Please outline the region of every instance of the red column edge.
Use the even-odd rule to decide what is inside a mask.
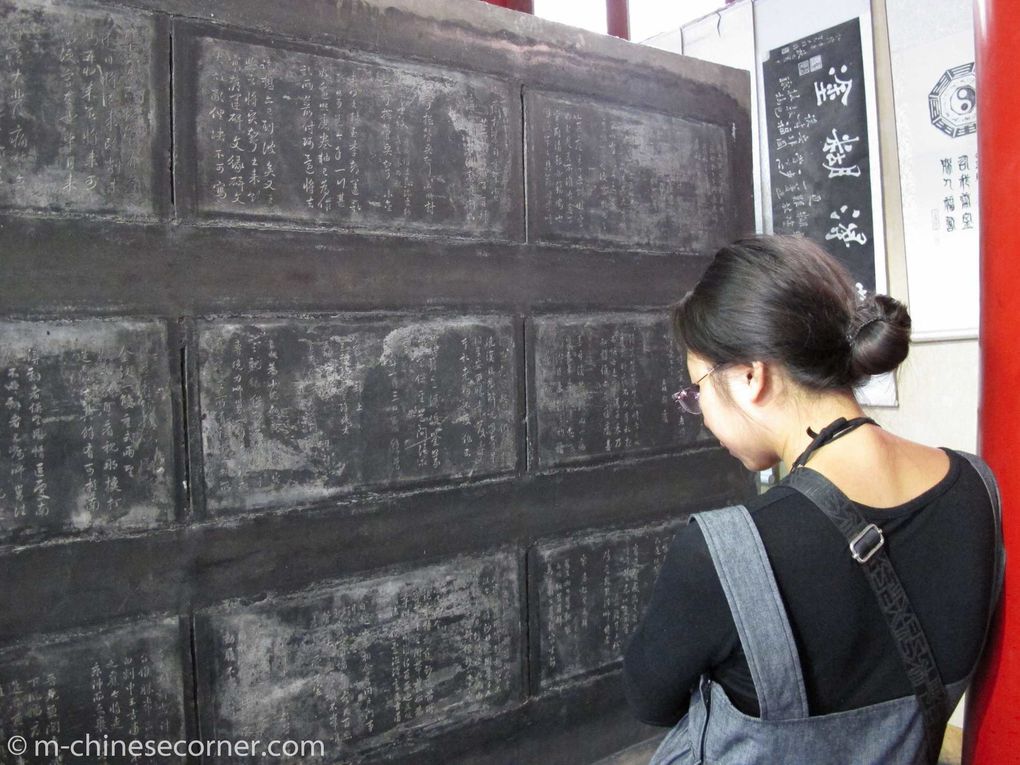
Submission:
[[[1003,596],[982,664],[968,694],[963,763],[970,765],[1003,765],[1020,762],[1020,581],[1020,398],[1013,386],[1020,377],[1020,354],[1016,318],[1020,281],[1020,229],[1016,225],[1014,207],[1020,196],[1020,91],[1013,82],[1015,53],[1020,47],[1020,7],[1015,0],[974,0],[978,112],[978,171],[980,218],[981,277],[979,450],[996,474],[1003,498],[1003,529],[1009,562]]]
[[[607,16],[607,31],[609,35],[618,37],[626,40],[630,40],[629,18],[629,0],[606,0]]]

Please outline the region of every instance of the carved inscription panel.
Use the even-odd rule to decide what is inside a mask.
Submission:
[[[466,317],[453,319],[288,320],[212,323],[203,325],[200,337],[200,372],[208,507],[217,513],[326,498],[356,485],[439,477],[463,477],[509,471],[516,463],[516,379],[511,320],[496,317]]]
[[[544,467],[594,456],[681,445],[691,442],[700,434],[700,419],[683,413],[672,399],[672,394],[688,382],[683,358],[673,342],[668,321],[664,314],[569,315],[537,318],[533,323],[539,463]]]
[[[5,541],[65,531],[145,529],[165,525],[172,519],[174,456],[166,328],[161,322],[141,320],[85,320],[62,322],[0,321],[0,540]]]
[[[515,553],[506,550],[483,557],[458,558],[442,564],[263,602],[253,606],[227,605],[197,614],[198,656],[203,730],[213,738],[268,738],[323,741],[329,762],[349,761],[347,757],[398,738],[421,735],[494,712],[520,701],[521,690],[519,569]]]
[[[30,644],[0,651],[0,738],[4,743],[3,757],[9,757],[6,746],[11,736],[22,736],[28,741],[28,756],[34,753],[35,742],[54,741],[67,747],[77,740],[83,754],[86,734],[99,746],[105,740],[184,740],[184,697],[178,622],[175,617],[45,642],[35,640]],[[51,751],[45,762],[76,761],[64,750],[62,757]],[[13,763],[45,761],[32,756],[2,760]],[[94,748],[82,761],[105,762]],[[110,762],[127,760],[110,757]],[[168,761],[183,762],[183,758]]]
[[[538,649],[533,649],[532,661],[537,664],[540,683],[544,688],[599,669],[620,659],[627,641],[642,616],[675,531],[680,524],[676,522],[627,531],[598,533],[578,539],[540,544],[532,551],[538,601],[539,629]]]
[[[61,211],[116,211],[129,214],[152,214],[153,144],[156,127],[156,98],[151,85],[151,59],[155,33],[151,17],[119,9],[112,11],[81,3],[26,0],[0,0],[0,206]]]
[[[519,141],[512,102],[516,97],[509,84],[483,75],[401,64],[368,63],[203,37],[198,42],[197,166],[198,206],[205,213],[297,219],[368,228],[450,230],[460,235],[508,234],[520,194]]]
[[[533,91],[526,93],[529,238],[542,241],[601,242],[657,250],[708,253],[732,238],[732,180],[726,129],[718,125],[584,99]]]

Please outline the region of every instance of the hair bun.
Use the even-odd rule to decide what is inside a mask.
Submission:
[[[887,295],[873,295],[859,305],[848,338],[850,342],[851,354],[850,372],[855,384],[869,376],[892,371],[906,358],[909,350],[911,320],[905,305]]]

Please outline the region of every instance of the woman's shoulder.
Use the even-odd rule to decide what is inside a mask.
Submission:
[[[780,524],[787,527],[791,521],[796,523],[796,518],[805,515],[819,515],[817,508],[804,494],[781,482],[762,493],[746,499],[741,503],[750,515],[756,526]],[[712,562],[707,545],[697,522],[699,513],[692,516],[693,522],[688,524],[675,534],[673,546],[689,560],[697,558],[701,562]]]
[[[871,503],[860,501],[860,493],[855,497],[853,492],[846,489],[846,482],[833,480],[831,476],[823,475],[847,496],[867,521],[881,523],[885,521],[908,517],[925,508],[938,508],[940,514],[953,515],[963,509],[990,509],[989,493],[977,467],[972,465],[966,454],[946,447],[934,448],[941,456],[941,464],[929,469],[922,480],[909,483],[907,488],[901,486],[896,497],[890,501]],[[778,526],[789,533],[807,525],[825,525],[830,523],[811,500],[788,484],[781,483],[746,504],[758,528]],[[964,517],[954,516],[954,522],[964,522]],[[918,468],[917,473],[925,472]]]
[[[952,474],[955,468],[951,452],[909,440],[880,428],[861,428],[845,440],[840,439],[819,452],[817,458],[812,460],[809,467],[827,478],[850,499],[859,505],[872,508],[895,508],[915,499],[939,484]]]
[[[814,512],[817,508],[804,494],[786,483],[779,483],[761,494],[746,502],[746,507],[756,523],[760,525],[764,519],[780,518],[801,512]]]

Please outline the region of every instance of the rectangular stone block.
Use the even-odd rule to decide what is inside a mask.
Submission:
[[[668,317],[665,310],[660,314],[603,314],[547,316],[534,319],[529,346],[534,348],[535,406],[538,429],[537,449],[539,465],[548,466],[599,456],[681,446],[692,442],[701,432],[700,418],[683,413],[672,399],[672,394],[688,383],[684,359],[673,342]]]
[[[734,193],[728,134],[730,128],[684,116],[654,112],[560,94],[528,91],[525,96],[529,239],[546,242],[583,243],[706,254],[732,238],[730,205]]]
[[[185,740],[185,724],[182,655],[177,617],[34,641],[0,652],[0,738],[4,763],[85,761],[92,762],[127,762],[128,757],[104,757],[102,748],[85,750],[88,735],[94,748],[103,746],[106,740]],[[80,759],[66,748],[60,751],[46,750],[48,757],[34,756],[36,743],[54,742],[65,747],[76,746]],[[8,748],[12,736],[23,736],[28,746],[26,757],[14,757]],[[159,762],[186,762],[184,757],[159,758]]]
[[[349,762],[367,750],[438,732],[505,709],[521,700],[520,571],[515,553],[500,550],[484,557],[466,557],[404,572],[338,584],[251,605],[231,604],[206,610],[196,615],[202,729],[208,737],[313,740],[324,742],[327,762]]]
[[[163,94],[154,92],[152,59],[156,42],[154,18],[145,14],[87,3],[32,0],[0,0],[0,206],[60,212],[113,211],[130,215],[151,215],[154,211],[154,147],[158,131],[157,103]]]
[[[167,525],[174,517],[174,468],[173,419],[166,326],[153,320],[83,320],[54,322],[0,321],[0,542],[65,532],[141,530]]]
[[[511,471],[516,463],[516,367],[512,321],[492,316],[451,318],[299,319],[203,323],[199,339],[207,504],[213,514],[325,499],[359,485],[396,483],[429,478],[461,478]]]
[[[627,640],[642,617],[659,571],[680,521],[631,530],[596,533],[576,539],[559,540],[541,543],[530,551],[532,562],[528,570],[534,578],[532,589],[532,613],[537,615],[538,640],[532,642],[532,672],[543,689],[598,671],[620,660]]]
[[[197,91],[194,119],[197,209],[201,215],[254,216],[371,229],[450,232],[459,235],[520,238],[522,234],[520,138],[520,95],[508,82],[484,75],[375,58],[339,58],[222,39],[200,38],[196,41]]]

